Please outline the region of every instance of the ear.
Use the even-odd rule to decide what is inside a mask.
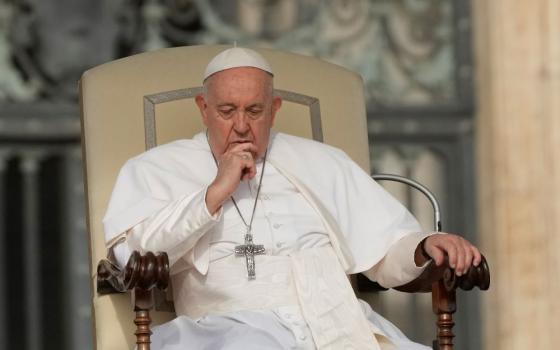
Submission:
[[[195,101],[199,109],[201,114],[202,120],[205,126],[208,126],[207,121],[208,123],[208,115],[207,110],[208,106],[202,94],[200,94],[195,97]]]
[[[274,96],[273,99],[272,103],[271,120],[271,127],[274,123],[275,117],[278,110],[281,108],[282,104],[282,98],[279,96]]]

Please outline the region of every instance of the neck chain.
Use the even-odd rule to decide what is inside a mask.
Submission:
[[[256,195],[254,202],[249,224],[248,225],[240,210],[233,196],[230,197],[240,217],[246,228],[246,232],[244,238],[244,244],[235,246],[234,252],[237,257],[244,256],[246,260],[248,276],[249,281],[256,278],[255,269],[255,262],[254,255],[261,255],[265,253],[264,245],[255,245],[253,242],[253,238],[251,230],[259,195],[261,189],[265,168],[268,149],[267,149],[264,156],[262,168]],[[210,147],[210,151],[217,167],[218,167],[218,162]],[[208,132],[206,135],[208,141]]]

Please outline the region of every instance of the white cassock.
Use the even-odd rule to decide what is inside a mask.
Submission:
[[[280,133],[271,133],[268,157],[252,229],[255,244],[264,244],[267,253],[256,256],[256,280],[248,280],[245,258],[233,255],[234,247],[244,243],[245,226],[231,201],[226,202],[221,210],[213,216],[208,213],[204,200],[207,186],[215,177],[217,170],[204,133],[200,133],[191,140],[182,140],[158,147],[128,161],[119,175],[104,222],[108,247],[113,247],[121,264],[125,263],[131,250],[168,252],[170,260],[174,300],[177,318],[169,323],[154,328],[153,349],[179,349],[187,345],[199,349],[289,349],[429,349],[409,341],[392,325],[355,297],[345,274],[362,272],[387,287],[404,284],[417,277],[423,269],[414,264],[414,249],[424,237],[416,221],[403,206],[388,194],[340,150],[320,143]],[[234,195],[246,222],[250,219],[262,166],[259,160],[255,179],[241,183]]]

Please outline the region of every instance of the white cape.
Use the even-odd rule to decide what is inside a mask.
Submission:
[[[422,231],[413,216],[343,152],[335,148],[318,142],[281,133],[272,133],[269,145],[268,161],[272,164],[298,188],[320,214],[327,229],[334,249],[346,274],[367,271],[383,258],[392,244],[407,234]],[[193,194],[210,184],[216,175],[216,167],[205,135],[202,131],[191,140],[180,140],[157,147],[129,160],[121,170],[104,219],[106,245],[111,246],[129,229],[155,213],[170,203],[186,195]],[[205,234],[194,247],[195,265],[198,260],[197,269],[204,273],[208,266],[208,238]]]

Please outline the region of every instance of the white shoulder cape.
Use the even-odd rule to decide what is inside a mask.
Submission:
[[[346,273],[356,273],[364,271],[372,267],[383,258],[392,244],[407,234],[422,231],[411,214],[344,153],[340,150],[318,142],[281,133],[271,133],[268,160],[273,165],[297,187],[322,217],[336,253]],[[175,200],[197,192],[209,185],[216,175],[216,168],[204,133],[200,133],[190,140],[180,140],[157,147],[129,160],[120,171],[103,223],[107,245],[112,246],[123,233]],[[194,248],[195,258],[207,256],[208,240],[204,235]],[[201,271],[206,268],[197,266]]]

